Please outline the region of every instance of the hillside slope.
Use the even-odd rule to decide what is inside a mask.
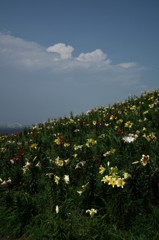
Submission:
[[[0,204],[0,236],[9,236],[16,237],[25,234],[27,239],[80,239],[131,239],[148,239],[152,236],[159,237],[158,227],[159,219],[159,106],[159,90],[152,92],[145,93],[138,97],[134,97],[108,107],[101,107],[80,115],[54,119],[25,130],[21,133],[0,137],[0,189],[1,193]]]

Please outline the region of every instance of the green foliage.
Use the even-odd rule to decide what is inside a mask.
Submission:
[[[130,98],[124,102],[115,104],[109,107],[101,107],[75,117],[71,112],[70,117],[54,119],[27,129],[20,133],[7,136],[0,136],[0,236],[8,236],[14,239],[23,235],[26,239],[43,240],[47,239],[72,240],[93,239],[103,240],[107,239],[120,240],[145,240],[150,239],[157,240],[159,236],[159,140],[159,91],[144,93],[139,97]]]

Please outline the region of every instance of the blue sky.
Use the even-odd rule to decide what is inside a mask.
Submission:
[[[44,0],[0,0],[0,125],[13,123],[17,122],[23,124],[33,124],[46,121],[50,118],[55,118],[70,114],[70,112],[77,114],[102,105],[106,106],[113,103],[124,100],[131,95],[140,95],[142,92],[154,90],[159,88],[159,66],[158,62],[159,56],[159,0]]]

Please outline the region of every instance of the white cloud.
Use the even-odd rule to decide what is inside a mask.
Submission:
[[[85,111],[94,107],[103,105],[110,104],[121,99],[125,99],[129,93],[136,94],[143,90],[140,79],[143,71],[139,66],[134,63],[125,63],[113,64],[106,54],[102,50],[98,49],[94,51],[80,54],[76,57],[72,57],[73,47],[69,45],[61,44],[56,44],[46,49],[36,43],[30,42],[10,35],[0,34],[0,103],[1,115],[0,124],[9,122],[31,123],[40,122],[46,120],[50,117],[54,117],[63,116],[71,111],[78,113]]]
[[[138,65],[134,62],[127,62],[123,63],[117,64],[119,67],[127,69],[136,67]]]
[[[98,62],[105,61],[107,57],[107,56],[106,54],[101,51],[103,50],[97,49],[96,50],[91,52],[86,53],[82,53],[77,57],[77,61],[78,60],[82,62]]]
[[[46,49],[48,51],[46,52],[57,53],[60,55],[61,59],[70,59],[72,57],[72,53],[74,50],[74,48],[72,46],[64,44],[65,43],[58,43],[54,45],[49,47]]]
[[[24,39],[19,38],[9,35],[5,35],[1,33],[0,34],[0,50],[1,56],[0,60],[6,63],[19,68],[20,66],[23,68],[32,69],[39,68],[43,68],[47,65],[47,61],[49,58],[49,62],[51,60],[47,55],[46,51],[41,46],[36,43],[23,40]],[[52,60],[53,58],[55,56],[52,56]]]

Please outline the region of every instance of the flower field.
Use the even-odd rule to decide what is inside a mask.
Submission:
[[[73,116],[50,120],[27,129],[20,133],[9,135],[0,136],[0,237],[8,237],[15,239],[21,236],[31,240],[43,240],[47,239],[66,240],[105,240],[109,239],[116,240],[124,239],[135,240],[159,239],[159,90],[144,93],[139,97],[131,97],[121,103],[117,103],[111,106],[97,108],[77,116]]]

